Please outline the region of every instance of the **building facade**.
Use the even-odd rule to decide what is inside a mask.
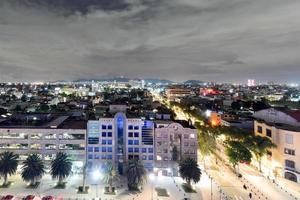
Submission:
[[[300,183],[300,156],[297,155],[300,153],[300,133],[299,118],[297,118],[298,114],[293,111],[282,111],[271,109],[266,109],[256,113],[257,118],[254,123],[254,129],[255,135],[258,135],[269,138],[277,147],[272,149],[268,151],[266,156],[262,160],[262,169],[265,174],[271,178],[275,178],[279,176],[295,182]]]
[[[110,162],[113,164],[120,174],[124,174],[127,164],[130,159],[137,159],[142,160],[145,168],[149,170],[153,170],[154,152],[153,140],[154,128],[153,122],[149,121],[145,121],[139,118],[127,118],[124,113],[119,112],[112,118],[101,118],[96,121],[89,121],[87,128],[88,136],[87,159],[89,169],[101,168],[103,164]]]
[[[51,160],[55,158],[56,153],[60,152],[64,152],[68,154],[71,158],[73,162],[73,167],[82,168],[85,162],[86,158],[86,121],[68,121],[68,117],[62,116],[64,117],[58,117],[51,121],[46,125],[33,125],[35,126],[18,125],[16,126],[12,124],[10,125],[0,124],[0,153],[6,151],[10,151],[14,153],[19,155],[19,160],[21,161],[26,159],[28,155],[35,153],[41,156],[46,162],[50,162]]]
[[[163,174],[170,173],[170,168],[174,168],[174,163],[175,165],[178,161],[189,157],[197,160],[197,148],[198,144],[197,135],[197,130],[191,126],[185,127],[179,123],[168,121],[170,122],[156,122],[155,135],[155,167],[157,171],[161,171]]]

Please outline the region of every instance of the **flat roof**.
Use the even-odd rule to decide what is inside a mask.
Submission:
[[[0,120],[0,128],[6,128],[11,129],[15,128],[22,129],[86,129],[87,125],[87,121],[85,120],[75,118],[77,117],[72,117],[72,115],[64,115],[46,114],[42,115],[36,114],[23,114],[21,115],[13,116],[4,120]]]

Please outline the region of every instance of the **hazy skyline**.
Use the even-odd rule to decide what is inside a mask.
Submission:
[[[244,81],[250,77],[260,81],[293,82],[300,82],[300,11],[300,1],[292,0],[145,0],[58,0],[54,3],[50,0],[0,0],[0,82],[9,81],[47,81],[72,79],[95,79],[99,77],[124,76],[132,78],[160,78],[178,81],[190,79],[209,81],[223,81],[227,82]]]

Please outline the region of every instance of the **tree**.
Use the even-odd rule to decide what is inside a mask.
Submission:
[[[240,102],[235,101],[231,103],[231,108],[234,110],[240,110],[242,106]]]
[[[143,165],[140,160],[135,159],[131,159],[128,164],[127,173],[128,186],[129,190],[139,190],[141,186],[145,183],[146,179],[146,171]]]
[[[58,179],[58,185],[63,185],[63,180],[69,176],[71,174],[72,164],[70,157],[67,154],[62,152],[58,152],[55,159],[51,161],[51,170],[50,172],[52,176],[52,178],[57,179]]]
[[[109,192],[113,192],[113,181],[119,177],[117,172],[114,168],[112,164],[112,163],[108,162],[110,163],[106,163],[105,167],[105,171],[103,179],[104,183],[109,185]]]
[[[18,158],[19,156],[11,152],[6,151],[0,154],[0,174],[3,178],[4,180],[3,185],[8,185],[7,178],[8,180],[8,175],[12,176],[16,172],[18,164]]]
[[[32,154],[27,157],[27,158],[23,163],[21,175],[23,180],[30,183],[31,186],[35,185],[37,180],[41,179],[45,172],[45,165],[42,159],[36,154]]]
[[[229,161],[233,166],[234,170],[235,169],[239,162],[246,162],[250,163],[251,161],[252,155],[250,151],[239,141],[226,141],[227,144],[225,152],[229,159]]]
[[[180,175],[187,183],[190,188],[191,188],[191,181],[193,181],[195,183],[199,182],[202,174],[200,169],[197,163],[194,159],[190,158],[187,158],[180,162],[179,167],[179,171]]]
[[[270,107],[266,102],[262,101],[256,101],[258,102],[253,102],[253,109],[255,112],[258,111],[269,108]]]
[[[21,100],[22,102],[26,102],[27,100],[27,96],[26,95],[22,95]]]
[[[215,134],[213,128],[204,126],[196,128],[198,129],[198,143],[200,152],[202,156],[202,158],[204,162],[204,168],[205,166],[205,157],[209,155],[215,151],[216,147],[216,141]]]
[[[17,106],[16,104],[15,111],[18,112],[22,111],[22,109],[21,105],[18,104]]]
[[[263,156],[266,155],[269,150],[276,147],[276,145],[268,138],[257,135],[248,138],[245,140],[245,144],[249,147],[250,151],[254,154],[256,159],[259,163],[259,170],[262,171],[261,168],[261,161]]]

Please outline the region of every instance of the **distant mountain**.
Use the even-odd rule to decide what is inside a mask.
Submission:
[[[195,85],[201,85],[205,82],[197,80],[196,80],[188,80],[184,82],[184,84]]]
[[[157,83],[166,84],[171,84],[175,82],[169,80],[163,79],[144,79],[146,83],[150,83],[159,84]]]
[[[115,81],[118,82],[128,82],[130,79],[131,81],[131,79],[124,77],[111,77],[101,78],[102,77],[95,79],[82,79],[74,80],[74,82],[89,82],[94,81],[98,82],[99,80],[99,82],[106,81],[111,82]]]
[[[106,81],[111,82],[115,81],[118,82],[129,82],[131,80],[145,80],[145,83],[150,83],[159,84],[157,83],[164,84],[173,84],[174,82],[169,80],[163,79],[150,79],[152,78],[144,79],[133,78],[121,77],[98,77],[100,78],[92,79],[80,79],[72,81],[74,82],[89,82],[93,81],[98,82]]]

